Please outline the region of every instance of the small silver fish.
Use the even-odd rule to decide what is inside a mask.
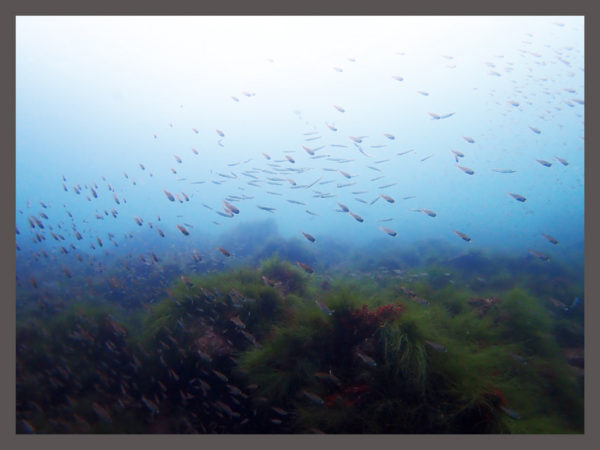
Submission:
[[[321,405],[325,404],[325,402],[322,398],[315,394],[307,391],[303,389],[302,394],[304,395],[309,399],[315,403],[319,405]]]
[[[501,407],[500,409],[504,412],[510,417],[515,420],[519,420],[520,419],[520,415],[516,412],[512,410],[505,407]]]
[[[306,264],[299,262],[296,263],[296,264],[305,271],[310,274],[312,274],[314,271],[311,267]]]
[[[520,202],[525,202],[526,200],[526,198],[519,194],[513,193],[508,193],[508,195],[509,195],[515,199]]]
[[[394,237],[398,234],[395,231],[389,228],[384,227],[380,226],[379,229],[389,235],[393,237]]]
[[[537,162],[546,167],[551,167],[552,165],[553,164],[549,162],[544,160],[536,159]]]
[[[357,351],[356,354],[363,362],[372,367],[376,367],[377,366],[376,361],[372,358],[362,353]]]
[[[163,190],[163,191],[165,195],[169,200],[173,202],[175,201],[175,197],[169,192],[165,190]],[[115,197],[116,199],[116,195],[115,193]]]
[[[467,167],[459,166],[457,165],[458,168],[465,173],[469,175],[473,175],[474,173],[475,172],[471,169]]]
[[[348,211],[349,215],[350,215],[356,220],[361,223],[364,222],[364,219],[360,216],[359,215],[352,212],[353,211]]]
[[[319,301],[320,300],[315,299],[315,303],[319,308],[323,312],[328,315],[332,315],[334,311],[329,309],[326,305]]]
[[[555,245],[558,244],[558,241],[553,237],[549,235],[547,235],[543,233],[540,234],[551,243]]]
[[[225,256],[228,257],[232,256],[231,255],[231,253],[225,249],[221,247],[217,247],[217,250]]]
[[[533,256],[541,260],[545,261],[549,261],[550,259],[551,258],[547,255],[543,253],[530,249],[527,251]]]
[[[421,212],[431,217],[436,217],[437,215],[436,213],[431,210],[421,208],[421,209],[412,210],[410,211],[417,212]]]
[[[459,237],[467,242],[470,242],[471,240],[471,238],[467,235],[461,232],[454,230],[453,232]]]
[[[314,243],[316,241],[314,237],[311,235],[307,233],[303,232],[301,232],[305,237],[309,241]]]
[[[448,351],[447,350],[444,346],[440,344],[429,340],[425,340],[425,343],[432,347],[436,351],[444,353]]]

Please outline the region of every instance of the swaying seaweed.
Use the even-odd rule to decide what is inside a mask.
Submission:
[[[30,316],[19,316],[17,331],[17,431],[43,433],[545,433],[577,433],[583,430],[583,353],[575,351],[583,345],[579,313],[561,311],[523,286],[477,291],[439,280],[448,277],[444,268],[428,265],[429,277],[361,276],[350,278],[305,274],[299,267],[275,255],[256,268],[238,267],[221,273],[177,275],[162,300],[129,309],[110,302],[76,302]]]

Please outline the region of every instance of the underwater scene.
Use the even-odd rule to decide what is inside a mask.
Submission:
[[[584,434],[584,18],[579,16],[245,16],[17,16],[16,29],[16,434]]]

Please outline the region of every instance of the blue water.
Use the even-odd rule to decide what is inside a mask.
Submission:
[[[206,263],[234,264],[244,253],[247,226],[266,227],[276,239],[289,240],[319,256],[321,242],[364,251],[399,249],[430,240],[449,246],[453,252],[482,251],[532,259],[530,249],[548,256],[550,260],[582,266],[584,237],[584,25],[582,17],[131,17],[18,17],[16,39],[16,176],[17,276],[23,281],[32,276],[49,290],[55,281],[45,276],[36,259],[44,249],[51,265],[79,271],[78,253],[94,268],[113,257],[134,259],[150,252],[180,255],[197,248]],[[225,198],[241,211],[231,218],[220,216]],[[30,228],[29,216],[39,217],[45,229]],[[363,222],[339,210],[338,202],[348,206]],[[302,145],[328,156],[313,160]],[[162,190],[179,195],[183,202],[170,202]],[[216,247],[226,248],[234,257],[224,261]],[[316,237],[314,245],[301,236],[303,231]],[[508,192],[525,196],[526,202],[515,201]],[[472,241],[462,241],[453,231],[465,233]],[[387,235],[379,227],[392,228],[398,236]],[[553,246],[541,233],[554,237],[559,243]],[[190,236],[182,235],[176,225],[186,226]],[[457,163],[451,149],[465,154]],[[461,171],[457,165],[474,170],[473,176]],[[434,210],[436,217],[426,215],[418,209]],[[391,196],[396,202],[388,203],[379,194]],[[364,137],[357,147],[350,137]],[[492,169],[511,169],[515,173],[499,173]],[[141,227],[134,222],[134,215],[144,220]],[[257,206],[276,208],[271,214]],[[55,241],[50,231],[65,238]],[[537,159],[552,163],[546,168]]]

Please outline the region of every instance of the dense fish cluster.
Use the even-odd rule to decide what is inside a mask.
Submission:
[[[175,133],[189,141],[189,149],[180,148],[172,155],[179,167],[152,167],[143,160],[138,163],[138,172],[132,167],[124,167],[122,180],[108,173],[95,180],[72,181],[77,174],[65,174],[60,181],[65,196],[61,202],[46,201],[43,197],[17,209],[17,250],[21,249],[27,239],[39,248],[33,258],[47,257],[66,267],[71,266],[75,258],[92,261],[96,252],[110,253],[110,246],[118,247],[125,240],[134,238],[138,231],[134,229],[119,235],[107,229],[124,229],[122,209],[142,208],[136,194],[136,204],[127,203],[131,190],[154,187],[165,193],[162,199],[181,206],[168,210],[180,219],[165,221],[160,218],[161,198],[149,199],[149,204],[156,204],[156,214],[146,211],[132,216],[137,227],[152,230],[161,238],[172,239],[177,231],[186,237],[193,237],[196,230],[224,225],[223,219],[240,220],[253,209],[281,216],[280,221],[306,220],[300,216],[311,217],[310,229],[297,229],[312,243],[337,210],[348,215],[347,227],[355,225],[372,229],[376,227],[392,238],[403,234],[404,223],[418,223],[406,212],[416,211],[432,218],[442,217],[431,197],[423,198],[402,180],[420,163],[426,164],[432,158],[445,159],[444,163],[423,171],[421,176],[435,180],[439,172],[454,166],[467,175],[489,179],[493,172],[511,175],[497,182],[496,196],[506,193],[518,202],[525,203],[530,193],[514,187],[522,185],[519,172],[497,154],[492,162],[473,157],[484,152],[492,152],[493,143],[484,136],[469,137],[468,130],[456,130],[455,139],[447,143],[447,148],[430,152],[427,143],[408,149],[399,130],[360,129],[335,125],[336,118],[333,112],[328,119],[289,139],[286,148],[265,148],[247,151],[247,159],[229,161],[224,169],[213,167],[210,176],[199,179],[191,176],[200,167],[210,163],[211,153],[196,142],[193,138],[204,131],[201,124],[183,131],[173,119],[163,132],[149,132],[150,140],[158,144]],[[585,102],[573,96],[582,93],[579,86],[554,87],[549,79],[534,79],[542,93],[549,98],[549,106],[539,117],[539,125],[522,125],[541,137],[545,128],[552,127],[553,114],[558,116],[565,107],[572,108]],[[552,179],[540,174],[539,183],[556,183],[570,167],[567,159],[549,150],[544,158],[532,157],[530,162],[557,171]],[[517,86],[504,103],[511,108],[502,114],[517,116],[526,112],[533,100]],[[545,62],[554,64],[559,61],[567,72],[575,70],[577,56],[571,47],[548,50]],[[488,75],[510,77],[516,62],[494,54],[495,62],[486,61],[484,66],[496,68]],[[523,42],[519,64],[529,64],[533,71],[542,56],[527,49],[533,44],[529,35]],[[449,226],[445,231],[475,245],[478,231],[461,224],[460,232]],[[429,112],[429,121],[452,121],[466,112],[458,109],[448,113]],[[217,142],[226,156],[228,139],[240,132],[216,128]],[[389,75],[397,84],[381,83],[381,90],[397,91],[408,81],[405,76]],[[358,58],[347,58],[348,68],[334,66],[340,78],[362,64]],[[232,97],[236,103],[255,101],[261,93],[245,91]],[[226,256],[236,255],[227,242],[219,242],[213,247]],[[335,114],[360,115],[361,111],[333,104]],[[170,173],[174,179],[168,186],[157,185],[158,173]],[[434,106],[436,97],[435,90],[416,91]],[[367,167],[378,174],[369,178],[364,170],[354,173],[344,166]],[[381,229],[378,222],[392,220],[398,225]],[[199,206],[206,208],[214,215],[198,214]],[[229,192],[221,198],[214,198],[214,192]],[[386,200],[387,208],[375,204],[379,199]],[[36,204],[53,214],[36,211]],[[452,55],[443,55],[442,59],[456,61]],[[541,247],[541,242],[530,242],[531,247]],[[89,201],[92,207],[87,209],[80,204]],[[300,111],[296,111],[298,117],[308,123]],[[554,233],[549,223],[544,232]],[[119,227],[108,224],[109,219],[117,222]],[[552,164],[550,158],[560,163],[559,167]]]

